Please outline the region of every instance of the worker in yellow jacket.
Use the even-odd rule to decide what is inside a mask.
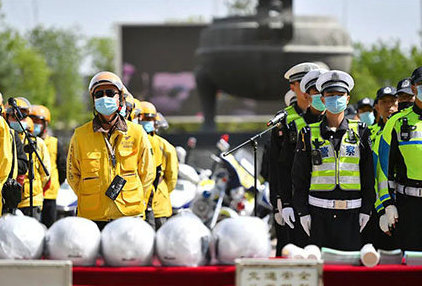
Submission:
[[[110,72],[100,72],[93,77],[89,85],[89,92],[95,108],[94,112],[95,116],[93,120],[76,129],[70,143],[67,161],[67,179],[78,198],[78,205],[77,212],[79,216],[93,220],[101,229],[110,221],[125,216],[143,216],[146,208],[144,192],[149,189],[155,177],[154,162],[151,145],[144,130],[138,125],[124,119],[120,112],[124,104],[123,95],[123,84],[118,76]]]
[[[33,192],[32,196],[33,200],[33,214],[35,219],[40,220],[43,203],[43,189],[47,184],[49,182],[50,176],[46,174],[40,162],[35,154],[32,154],[34,178],[33,183]],[[27,99],[22,97],[16,98],[16,103],[21,112],[24,117],[21,121],[22,125],[29,133],[29,134],[36,143],[38,153],[49,174],[50,174],[50,158],[47,147],[44,141],[40,138],[32,135],[33,129],[34,128],[33,121],[28,116],[30,111],[31,105]],[[28,176],[29,169],[24,177],[22,199],[18,206],[18,208],[26,215],[31,215],[30,200],[30,184]],[[24,145],[27,145],[29,142],[24,133],[21,127],[12,114],[13,113],[13,109],[9,107],[6,111],[6,118],[11,128],[17,131],[21,140]],[[29,154],[26,155],[29,161]]]
[[[3,186],[7,180],[11,171],[14,158],[15,157],[12,151],[13,138],[11,134],[10,129],[4,118],[0,116],[0,191],[3,187]],[[3,201],[1,190],[0,192],[0,215],[3,205]]]
[[[47,129],[51,121],[51,115],[50,111],[47,107],[40,105],[31,105],[30,116],[34,123],[34,135],[42,138],[45,142],[50,156],[51,170],[51,178],[49,183],[44,188],[44,198],[43,207],[41,215],[41,222],[49,227],[55,222],[57,217],[56,204],[56,200],[60,186],[66,180],[66,153],[60,140],[56,137],[49,135]]]
[[[178,164],[177,155],[175,149],[168,141],[156,134],[155,129],[155,120],[157,117],[157,112],[155,106],[151,103],[146,101],[142,101],[137,104],[135,102],[135,113],[134,117],[136,121],[143,126],[153,147],[154,155],[156,159],[156,178],[153,185],[153,189],[149,192],[148,202],[154,216],[154,221],[155,229],[157,230],[163,225],[167,218],[172,215],[172,207],[170,199],[170,194],[176,186],[178,171]]]

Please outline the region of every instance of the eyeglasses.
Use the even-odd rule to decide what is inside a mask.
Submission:
[[[100,98],[104,96],[104,95],[108,97],[114,97],[117,93],[118,95],[118,92],[112,89],[108,89],[104,90],[99,90],[95,92],[93,96],[96,98]]]

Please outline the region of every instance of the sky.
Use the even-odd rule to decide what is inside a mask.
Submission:
[[[23,31],[30,29],[39,24],[56,27],[66,28],[75,27],[82,33],[88,36],[115,36],[114,23],[160,23],[170,20],[182,20],[191,17],[200,17],[207,21],[211,21],[213,17],[226,15],[227,11],[225,7],[226,0],[74,0],[70,1],[58,0],[0,0],[5,20],[9,25]],[[369,45],[381,40],[388,42],[398,40],[405,49],[415,45],[419,45],[422,41],[419,35],[421,30],[422,0],[294,0],[293,11],[295,15],[326,15],[335,17],[349,32],[353,41]]]

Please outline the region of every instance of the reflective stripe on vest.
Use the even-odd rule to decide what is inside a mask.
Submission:
[[[286,119],[288,125],[293,121],[296,126],[297,137],[299,134],[300,130],[306,126],[307,125],[303,117],[297,113],[294,107],[295,106],[288,106],[285,110],[287,113],[288,114]]]
[[[335,189],[336,185],[339,185],[342,190],[361,190],[359,164],[360,156],[359,147],[358,122],[353,120],[349,120],[349,128],[343,136],[338,154],[329,140],[324,140],[320,134],[320,123],[309,124],[311,132],[311,142],[312,150],[318,149],[321,153],[322,161],[322,165],[312,165],[311,182],[310,191],[331,191]],[[349,130],[352,130],[356,142],[348,142]],[[315,142],[319,142],[317,148],[316,146]]]
[[[419,119],[420,115],[417,114],[411,109],[406,112],[404,112],[402,117],[397,121],[394,127],[397,134],[400,153],[402,154],[407,171],[407,178],[414,180],[422,181],[421,161],[422,155],[422,120]],[[407,123],[411,131],[410,134],[410,139],[407,141],[402,138],[401,130],[404,123],[404,118],[407,118]]]

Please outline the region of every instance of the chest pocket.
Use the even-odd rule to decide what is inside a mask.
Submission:
[[[83,177],[88,176],[95,176],[93,175],[99,176],[100,163],[101,157],[101,152],[88,152],[83,156],[81,168],[82,174]]]
[[[121,169],[125,172],[129,172],[136,173],[137,167],[137,155],[136,157],[137,151],[135,150],[119,150],[119,153],[121,165]]]

